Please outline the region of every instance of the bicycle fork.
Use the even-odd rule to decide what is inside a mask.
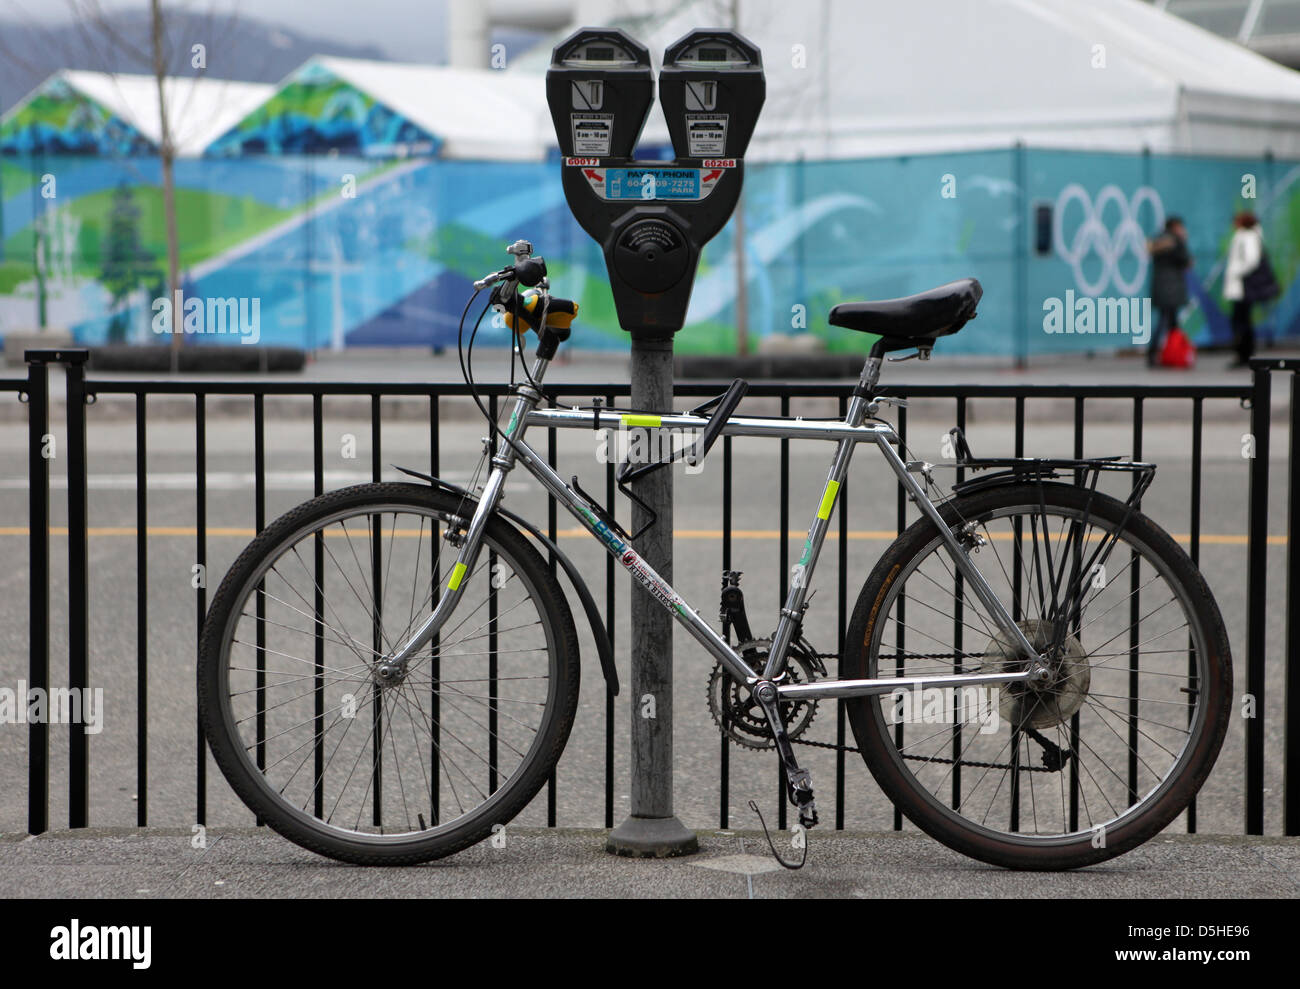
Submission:
[[[457,539],[447,538],[460,549],[449,578],[435,608],[430,615],[411,635],[408,641],[377,666],[377,674],[386,680],[402,676],[411,658],[433,638],[447,621],[461,599],[463,582],[474,570],[487,524],[501,500],[507,475],[515,466],[517,456],[512,442],[521,435],[526,415],[540,402],[541,394],[529,385],[520,385],[517,389],[516,405],[505,432],[508,441],[490,458],[491,470],[472,516],[467,522],[464,533]],[[539,359],[534,366],[534,380],[541,380],[547,362]]]

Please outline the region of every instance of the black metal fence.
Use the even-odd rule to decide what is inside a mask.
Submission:
[[[89,609],[87,413],[98,396],[115,394],[134,398],[136,609],[136,757],[137,825],[150,823],[148,743],[150,727],[147,686],[150,625],[148,585],[147,398],[161,395],[192,397],[194,410],[195,560],[202,566],[208,561],[207,407],[211,396],[248,396],[253,406],[254,528],[266,526],[266,398],[295,395],[311,401],[314,493],[325,491],[323,403],[327,397],[369,398],[371,475],[381,479],[381,398],[403,397],[428,399],[429,471],[440,474],[441,399],[469,396],[463,384],[87,379],[84,350],[29,351],[27,377],[0,380],[0,394],[15,393],[28,405],[28,443],[30,583],[30,688],[50,688],[51,478],[43,443],[50,430],[50,370],[58,367],[66,377],[68,612],[67,687],[89,687],[92,628]],[[1094,386],[936,385],[882,387],[882,393],[953,400],[956,425],[964,427],[976,404],[990,399],[1013,400],[1015,456],[1024,456],[1027,406],[1034,401],[1066,399],[1073,403],[1073,457],[1083,457],[1088,402],[1105,399],[1132,402],[1132,456],[1143,457],[1144,414],[1150,402],[1176,400],[1189,406],[1191,431],[1188,551],[1199,563],[1202,540],[1203,435],[1207,402],[1238,403],[1249,409],[1254,448],[1249,467],[1244,653],[1235,655],[1238,693],[1253,695],[1255,716],[1244,720],[1244,834],[1264,834],[1266,800],[1281,801],[1284,834],[1300,835],[1300,555],[1291,539],[1286,541],[1285,639],[1281,653],[1284,671],[1282,795],[1265,787],[1268,514],[1271,397],[1275,373],[1300,371],[1300,360],[1258,360],[1249,385]],[[32,723],[27,730],[27,830],[34,835],[50,829],[50,724]],[[74,724],[69,729],[67,825],[73,828],[90,826],[88,736]],[[1300,376],[1290,373],[1287,533],[1300,522]],[[754,383],[749,396],[776,400],[785,416],[796,399],[831,399],[845,410],[853,385]],[[733,441],[727,436],[722,444],[721,569],[733,569]],[[615,736],[618,720],[613,697],[606,695],[604,717],[604,822],[611,828],[615,814]],[[836,608],[841,652],[848,618],[848,507],[838,511]],[[627,384],[547,385],[548,398],[598,396],[612,405],[629,396]],[[196,725],[194,820],[203,825],[207,817],[206,743]],[[791,488],[789,440],[779,441],[779,532],[789,533]],[[719,826],[730,826],[730,743],[721,740],[718,783]],[[615,636],[616,585],[614,561],[606,555],[604,598],[609,635]],[[844,827],[846,765],[842,748],[835,758],[835,827]],[[676,389],[681,397],[716,395],[716,384],[682,383]],[[199,587],[195,604],[196,641],[207,607],[206,589]],[[547,823],[557,825],[556,782],[553,776],[547,794]],[[505,386],[481,386],[495,416]],[[846,743],[845,709],[840,701],[834,731],[837,744]],[[790,573],[789,539],[781,538],[779,551],[782,580]],[[548,502],[547,531],[552,540],[557,536],[557,504]],[[607,503],[614,500],[614,464],[605,466]],[[900,488],[897,503],[898,528],[905,526],[906,500]],[[907,409],[900,409],[897,427],[906,442]],[[550,463],[557,462],[554,429],[547,438]],[[1187,817],[1188,830],[1196,830],[1195,807]],[[779,799],[781,828],[786,826],[784,801]]]

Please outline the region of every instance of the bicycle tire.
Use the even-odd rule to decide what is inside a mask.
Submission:
[[[322,821],[279,794],[255,763],[225,694],[230,680],[233,631],[251,595],[281,557],[304,540],[312,540],[329,519],[368,518],[377,511],[393,510],[395,536],[397,511],[408,510],[445,521],[472,515],[476,502],[453,493],[412,484],[378,483],[339,489],[303,503],[271,523],[242,552],[215,593],[201,636],[198,666],[199,717],[216,762],[235,793],[263,822],[299,846],[335,859],[361,865],[406,865],[450,855],[483,840],[522,811],[550,777],[568,738],[577,708],[580,676],[578,643],[573,618],[563,593],[541,556],[518,530],[499,517],[490,518],[484,532],[483,559],[491,551],[520,578],[521,586],[536,605],[546,647],[546,696],[536,737],[513,774],[475,810],[413,834],[361,833]],[[385,739],[382,731],[372,748],[383,756]],[[446,694],[448,681],[438,678],[438,693]],[[448,745],[443,735],[439,756]]]
[[[1196,655],[1198,687],[1194,727],[1168,776],[1104,829],[1100,848],[1095,828],[1049,836],[1002,832],[967,819],[921,783],[896,743],[898,727],[890,725],[878,698],[856,698],[846,702],[850,723],[865,762],[882,790],[912,823],[950,848],[987,863],[1020,870],[1064,870],[1094,864],[1130,851],[1163,830],[1187,807],[1211,771],[1223,741],[1231,710],[1232,676],[1229,643],[1219,610],[1204,578],[1174,539],[1139,512],[1128,513],[1123,501],[1067,484],[1024,484],[999,487],[953,499],[940,506],[940,515],[951,528],[993,518],[1011,518],[1022,507],[1027,516],[1046,508],[1077,516],[1084,510],[1117,530],[1121,524],[1130,549],[1150,551],[1149,561],[1170,585],[1188,618],[1189,651]],[[923,565],[918,560],[930,553],[944,553],[937,527],[926,517],[906,529],[879,560],[860,593],[846,635],[846,651],[841,667],[842,678],[875,677],[881,671],[881,646],[890,609],[903,596],[906,579]],[[1025,774],[1016,739],[1014,776]],[[1074,742],[1076,765],[1081,746]]]

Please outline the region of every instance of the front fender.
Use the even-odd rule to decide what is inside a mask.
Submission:
[[[542,531],[522,517],[506,509],[498,508],[497,513],[532,535],[550,551],[568,577],[581,602],[590,625],[597,649],[600,663],[609,693],[616,696],[619,692],[619,684],[610,639],[596,602],[579,570],[567,555]],[[471,499],[475,497],[471,491],[429,474],[412,469],[393,465],[398,470],[410,476],[427,481],[434,486]]]

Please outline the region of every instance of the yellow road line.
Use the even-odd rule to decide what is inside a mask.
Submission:
[[[722,540],[724,533],[719,529],[674,529],[674,538],[685,540]],[[198,528],[190,526],[148,526],[146,532],[150,536],[197,537]],[[778,529],[736,529],[730,534],[734,540],[776,540],[781,537]],[[1203,534],[1199,537],[1202,545],[1247,545],[1248,537],[1244,534]],[[87,530],[90,537],[136,536],[138,530],[132,526],[92,526]],[[895,530],[851,530],[847,534],[848,540],[891,541],[897,537]],[[257,534],[252,527],[213,527],[206,528],[209,537],[232,537],[250,539]],[[0,526],[0,536],[28,536],[30,530],[25,526]],[[564,528],[556,531],[559,538],[576,538],[590,535],[583,528]],[[391,533],[385,533],[385,537],[418,538],[421,534],[420,529],[401,529]],[[1286,546],[1286,535],[1270,535],[1267,540],[1269,546]],[[789,530],[786,539],[797,541],[806,538],[805,530]],[[68,536],[68,529],[64,526],[52,526],[49,530],[51,536]],[[1190,533],[1176,533],[1172,536],[1180,543],[1191,543]],[[995,540],[1003,541],[1012,539],[1011,533],[991,533]],[[327,537],[344,538],[350,534],[340,531],[329,531]],[[839,535],[833,529],[827,536],[827,542],[833,542]]]

